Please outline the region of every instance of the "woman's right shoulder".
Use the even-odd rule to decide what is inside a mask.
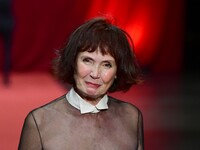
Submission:
[[[63,95],[43,105],[31,110],[32,111],[29,111],[25,118],[25,121],[30,123],[33,122],[37,122],[38,125],[43,123],[48,120],[49,121],[54,120],[54,119],[57,115],[55,114],[59,113],[63,113],[66,109],[67,107],[66,103],[67,105],[66,95]]]
[[[35,108],[30,111],[27,116],[32,115],[30,114],[34,115],[41,114],[41,113],[45,113],[47,111],[54,111],[60,108],[61,106],[62,108],[63,103],[66,103],[66,94],[65,94],[61,96],[55,99],[54,99],[49,102],[45,104]]]

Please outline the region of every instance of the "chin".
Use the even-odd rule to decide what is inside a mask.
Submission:
[[[86,92],[82,92],[80,93],[79,93],[82,98],[89,100],[95,100],[100,99],[106,94],[94,94],[93,92],[93,94]]]
[[[104,94],[92,94],[86,93],[83,95],[86,99],[90,98],[88,99],[97,99],[103,97]]]

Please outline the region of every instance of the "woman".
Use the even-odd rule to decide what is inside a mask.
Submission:
[[[38,150],[42,149],[53,150],[143,150],[143,132],[142,115],[138,108],[131,104],[116,99],[107,95],[109,92],[120,91],[126,91],[134,84],[138,83],[140,74],[139,68],[134,55],[132,47],[130,44],[131,40],[129,35],[125,31],[114,25],[106,18],[95,18],[86,22],[73,32],[65,47],[60,51],[56,62],[55,71],[58,78],[65,83],[69,83],[73,86],[68,93],[45,105],[34,110],[29,113],[25,120],[19,144],[19,150]]]

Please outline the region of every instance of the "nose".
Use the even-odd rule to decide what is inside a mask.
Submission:
[[[100,70],[98,66],[93,66],[92,70],[91,71],[90,75],[93,79],[97,79],[100,78]]]

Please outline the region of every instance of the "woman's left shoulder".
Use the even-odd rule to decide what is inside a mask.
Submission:
[[[137,113],[141,114],[141,112],[139,108],[135,105],[129,102],[124,101],[117,98],[116,98],[109,96],[109,100],[111,104],[112,103],[116,107],[119,109],[124,109],[122,110],[134,113],[136,113],[139,114]]]

